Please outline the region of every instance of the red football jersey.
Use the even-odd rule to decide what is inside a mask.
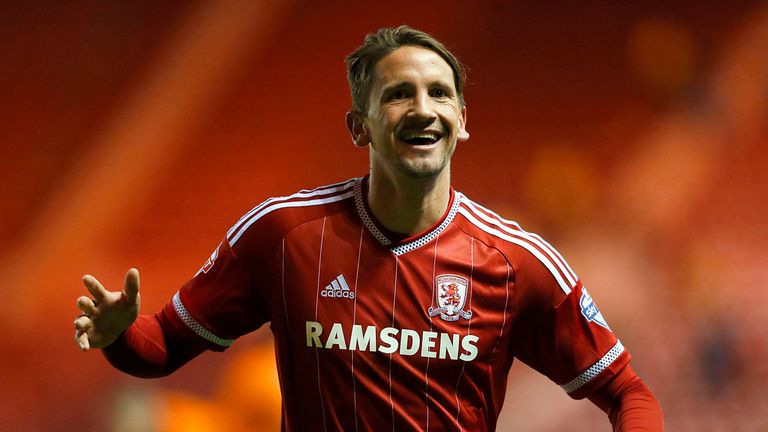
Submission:
[[[451,190],[450,205],[441,220],[426,232],[407,238],[387,232],[373,218],[365,200],[367,179],[362,178],[265,201],[240,219],[194,278],[180,289],[168,305],[208,349],[223,350],[238,337],[269,322],[274,335],[283,402],[283,430],[361,431],[374,430],[493,430],[505,396],[508,372],[515,357],[549,377],[577,399],[609,379],[629,361],[629,355],[611,331],[586,290],[560,254],[545,241]]]

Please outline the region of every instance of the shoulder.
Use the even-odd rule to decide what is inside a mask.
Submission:
[[[500,251],[505,257],[514,271],[517,277],[523,277],[528,280],[546,283],[554,281],[564,294],[568,294],[577,286],[578,278],[561,254],[549,243],[537,234],[524,230],[518,223],[504,218],[493,211],[471,200],[465,195],[458,193],[461,202],[458,212],[460,226],[464,231]]]
[[[355,178],[342,182],[318,187],[311,189],[304,189],[290,195],[269,198],[252,209],[241,217],[227,232],[227,240],[232,246],[249,238],[256,238],[261,242],[270,237],[280,237],[295,227],[312,220],[342,211],[348,206],[348,201],[353,199],[355,186],[360,179]]]

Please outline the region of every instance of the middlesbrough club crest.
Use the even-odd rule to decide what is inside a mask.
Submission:
[[[437,308],[431,307],[428,310],[429,315],[433,317],[439,314],[442,319],[450,322],[458,320],[461,317],[467,319],[471,318],[472,312],[463,310],[466,303],[468,290],[468,280],[464,277],[453,275],[440,275],[435,278]]]

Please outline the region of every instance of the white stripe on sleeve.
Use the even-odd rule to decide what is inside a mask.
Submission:
[[[230,346],[234,341],[234,339],[225,339],[217,336],[203,327],[200,323],[191,316],[181,301],[178,291],[173,297],[172,302],[174,309],[178,315],[187,326],[197,334],[208,341],[212,342],[224,347]]]
[[[623,353],[625,349],[621,342],[617,341],[615,345],[598,361],[580,375],[569,382],[560,386],[569,394],[575,391],[583,386],[599,375],[604,371]]]

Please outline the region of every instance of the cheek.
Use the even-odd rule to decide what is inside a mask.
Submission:
[[[381,117],[378,119],[379,125],[379,129],[386,133],[392,133],[396,128],[400,121],[402,117],[399,113],[394,110],[389,110],[382,113]]]
[[[461,113],[452,108],[449,108],[441,112],[440,116],[444,124],[454,130],[458,129],[460,124],[462,120],[461,117]]]

